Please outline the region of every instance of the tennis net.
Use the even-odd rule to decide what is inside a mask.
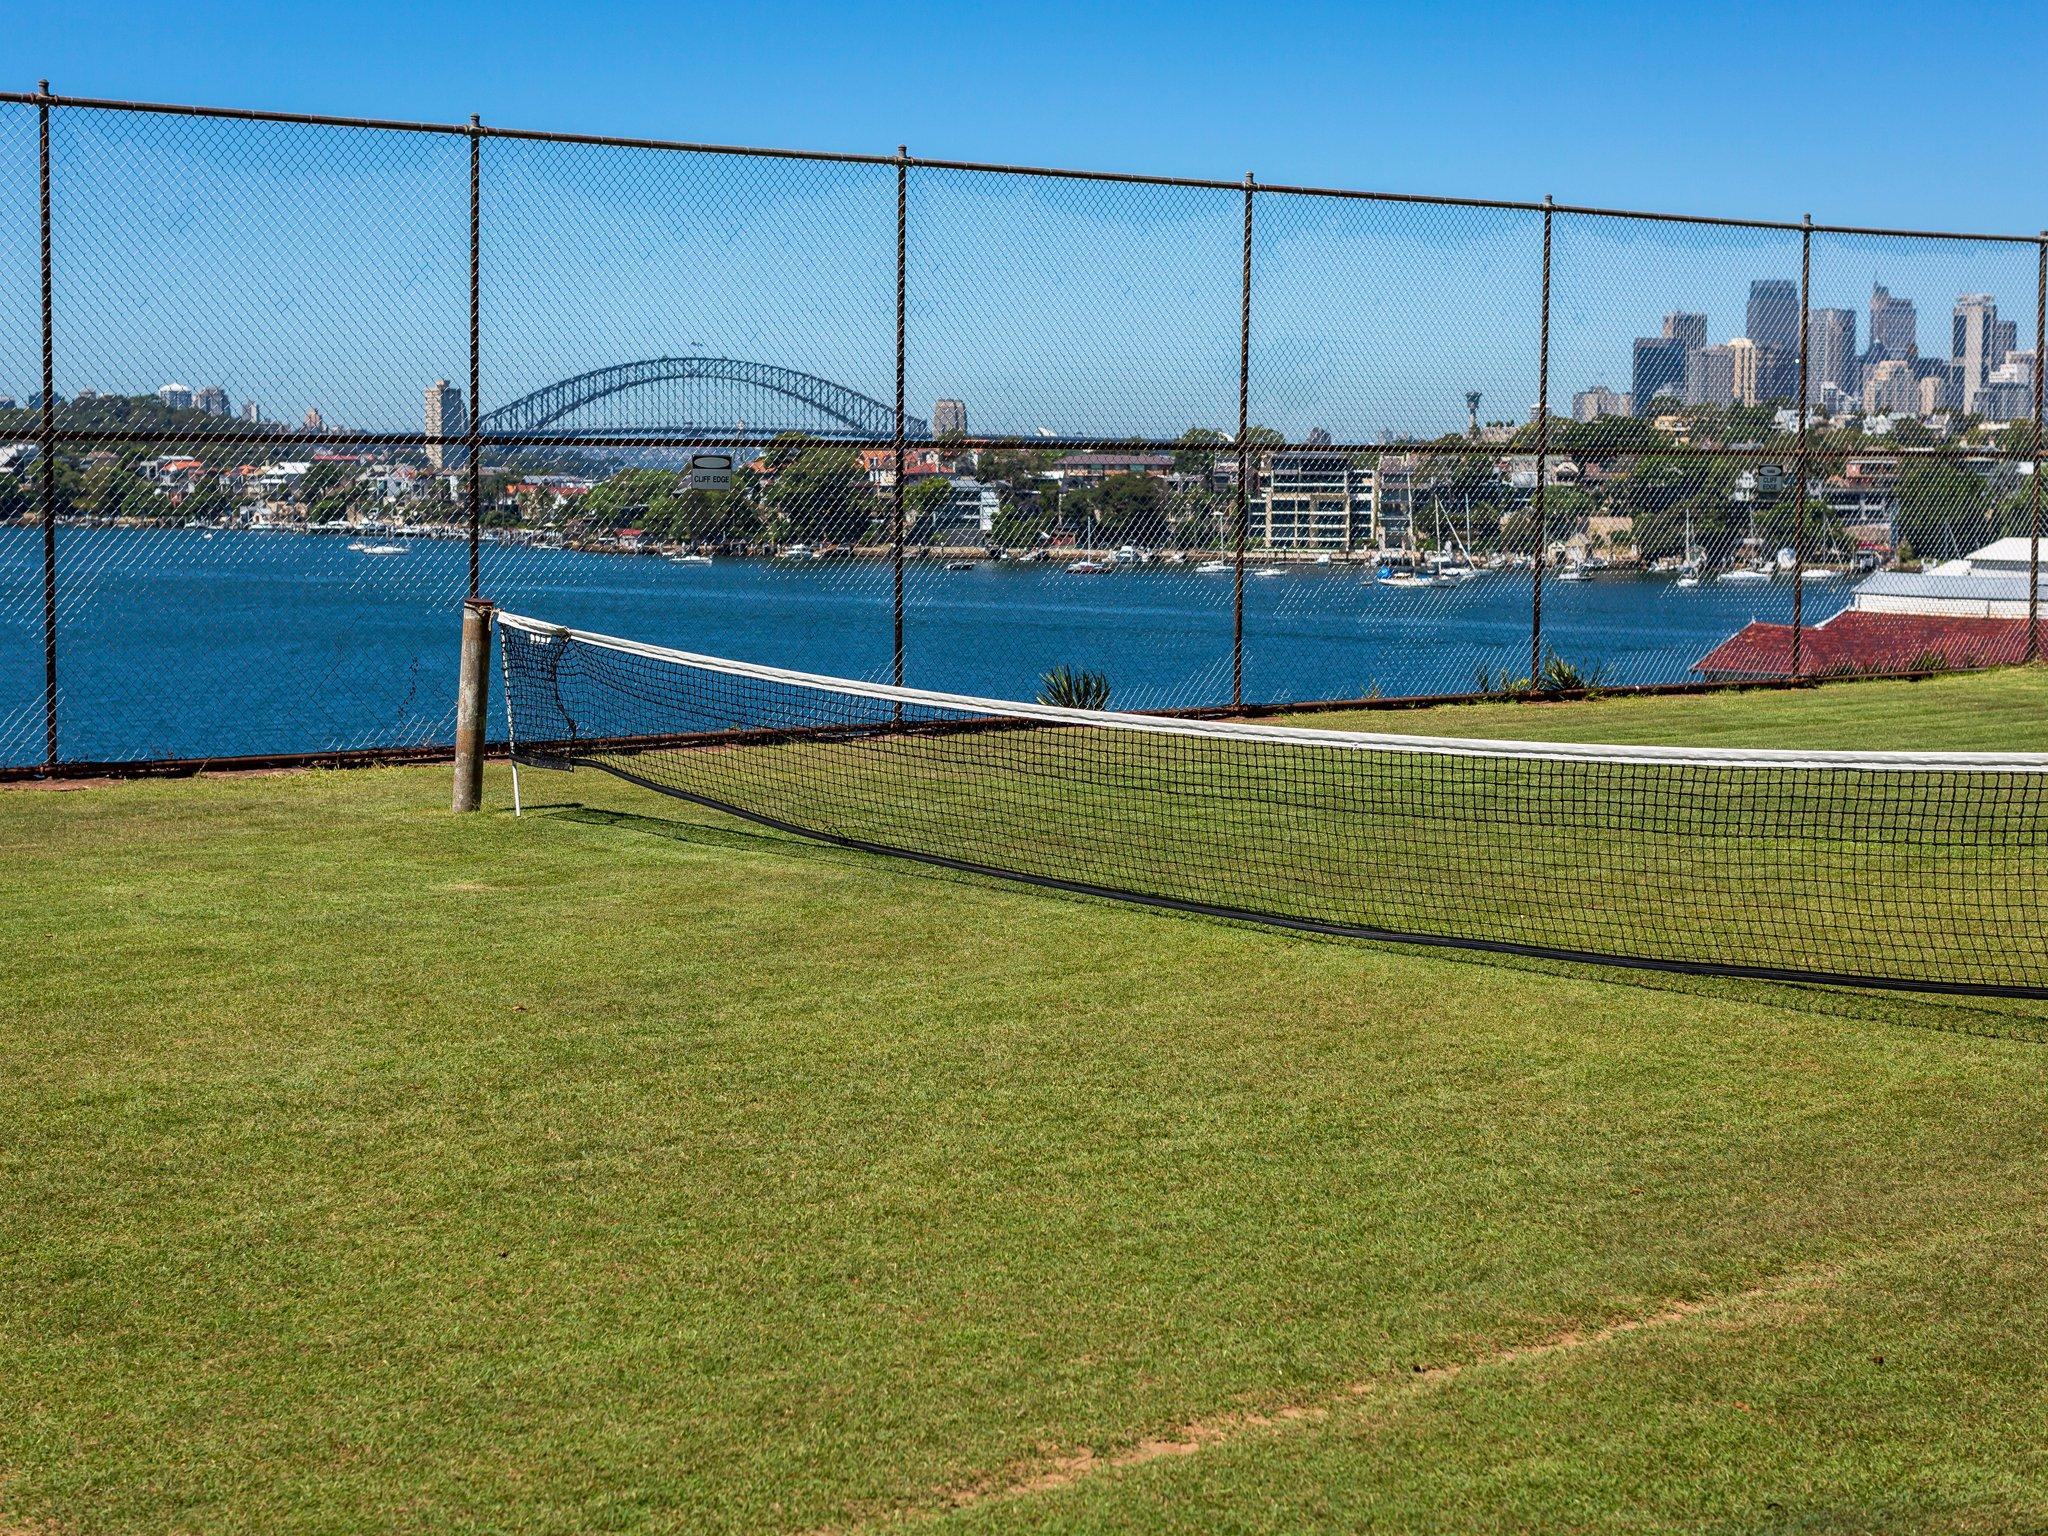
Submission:
[[[705,656],[500,613],[498,620],[514,765],[601,769],[640,786],[828,842],[1074,891],[1362,938],[1682,971],[1891,988],[2048,998],[2048,754],[1801,751],[1465,740],[1085,710],[896,687]]]

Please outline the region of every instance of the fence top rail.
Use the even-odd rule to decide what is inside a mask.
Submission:
[[[2048,235],[1896,228],[1628,209],[1537,200],[1487,198],[1208,178],[1023,165],[890,154],[804,150],[501,127],[474,122],[447,123],[110,99],[37,92],[0,92],[0,102],[35,106],[356,129],[839,164],[892,166],[1106,183],[1194,189],[1276,196],[1332,198],[1384,203],[1570,215],[1714,227],[1840,235],[2004,243],[2048,248]]]

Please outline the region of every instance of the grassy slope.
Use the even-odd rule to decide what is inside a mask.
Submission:
[[[2047,1210],[2037,1121],[2048,1069],[2035,1014],[1723,985],[1645,985],[1298,939],[960,880],[748,833],[591,776],[533,776],[528,792],[594,809],[450,819],[443,773],[420,770],[0,794],[0,1347],[0,1526],[46,1518],[65,1531],[797,1529],[926,1509],[1081,1445],[1103,1452],[1235,1409],[1340,1401],[1331,1416],[952,1516],[970,1527],[1254,1528],[1579,1525],[1593,1529],[2048,1524],[2038,1370]],[[1707,1311],[1576,1351],[1416,1375],[1697,1299]]]
[[[1689,696],[1619,696],[1601,699],[1533,704],[1502,702],[1418,709],[1376,709],[1281,717],[1278,722],[1356,730],[1508,739],[1620,741],[1659,745],[1766,747],[1834,746],[1854,749],[2048,751],[2048,666],[1946,676],[1911,682],[1861,681],[1794,690],[1741,690]]]

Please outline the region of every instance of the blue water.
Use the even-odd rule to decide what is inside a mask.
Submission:
[[[466,584],[466,548],[458,541],[411,541],[405,556],[365,556],[341,538],[282,533],[60,529],[60,753],[68,759],[129,759],[307,751],[445,741],[451,735],[458,604]],[[918,563],[906,572],[906,655],[911,684],[1027,698],[1045,670],[1061,661],[1106,672],[1121,707],[1174,707],[1229,701],[1232,581],[1162,564],[1078,577],[1054,566],[1007,563],[957,573]],[[846,675],[886,678],[892,648],[886,563],[722,560],[706,568],[641,557],[486,546],[483,589],[503,606],[566,623],[704,651]],[[1528,574],[1502,572],[1447,589],[1379,588],[1367,568],[1306,567],[1246,583],[1244,696],[1271,701],[1470,691],[1478,668],[1527,670],[1530,611]],[[1545,636],[1550,647],[1613,684],[1687,681],[1694,660],[1752,618],[1789,618],[1790,583],[1677,589],[1665,578],[1605,578],[1544,586]],[[0,763],[38,762],[44,754],[40,531],[0,528]],[[1846,583],[1807,587],[1807,621],[1823,618],[1847,600]]]

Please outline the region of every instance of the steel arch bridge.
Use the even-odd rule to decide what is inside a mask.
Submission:
[[[559,380],[481,416],[478,429],[486,433],[519,436],[639,436],[802,431],[818,436],[886,440],[894,435],[894,415],[891,406],[834,381],[771,364],[720,357],[691,356],[658,358],[614,365]],[[903,430],[910,439],[930,436],[926,421],[906,415]]]

